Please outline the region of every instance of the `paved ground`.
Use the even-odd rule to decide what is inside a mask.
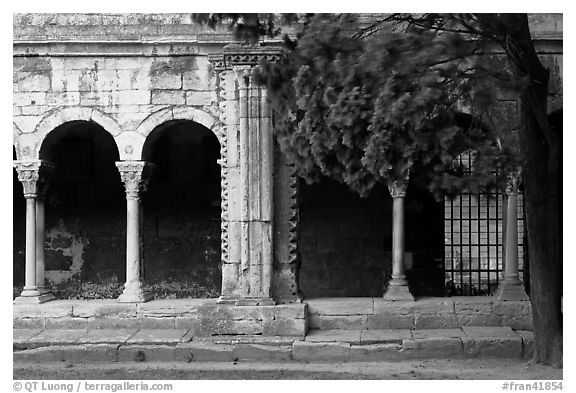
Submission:
[[[477,360],[468,359],[455,361],[447,360],[434,360],[387,362],[335,363],[330,364],[241,362],[187,363],[163,362],[96,364],[79,365],[65,362],[43,364],[18,362],[14,364],[14,379],[40,380],[45,379],[143,379],[160,380],[164,379],[185,380],[210,379],[272,379],[276,380],[301,379],[315,379],[319,380],[334,379],[381,379],[385,380],[400,379],[406,380],[417,379],[445,379],[454,380],[485,379],[508,380],[526,379],[539,380],[559,380],[563,378],[563,370],[542,366],[531,366],[526,361],[514,360]]]

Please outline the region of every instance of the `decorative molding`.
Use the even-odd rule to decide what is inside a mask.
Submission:
[[[507,195],[516,194],[518,191],[519,186],[521,178],[521,169],[519,169],[507,175],[507,183],[505,188],[505,192]]]
[[[298,258],[298,243],[299,221],[299,183],[297,174],[294,165],[288,165],[289,173],[288,179],[289,201],[288,209],[289,207],[288,220],[288,263],[293,264],[297,262]]]
[[[209,55],[209,60],[213,65],[213,66],[216,71],[230,69],[235,66],[253,66],[257,65],[262,61],[276,62],[280,60],[283,52],[283,48],[275,46],[262,46],[246,45],[231,44],[224,46],[222,54],[213,54]]]
[[[228,104],[226,100],[227,95],[226,72],[220,72],[217,76],[218,80],[219,114],[221,125],[218,130],[217,136],[220,142],[220,158],[219,163],[221,167],[221,259],[222,263],[228,263],[229,259],[229,225],[228,182],[228,148],[226,108]]]
[[[154,168],[153,164],[143,161],[120,161],[115,163],[121,175],[121,179],[125,186],[126,194],[127,199],[139,200],[141,193],[146,191],[150,176]]]
[[[46,187],[47,189],[49,175],[55,167],[52,163],[42,160],[35,160],[31,161],[14,161],[13,165],[17,172],[19,181],[23,183],[24,195],[25,198],[36,198],[45,195]]]

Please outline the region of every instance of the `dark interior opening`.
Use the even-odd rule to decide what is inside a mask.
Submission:
[[[301,182],[300,225],[300,251],[301,261],[299,275],[300,289],[305,298],[328,297],[379,297],[383,295],[391,275],[392,225],[392,199],[386,186],[376,186],[367,198],[361,198],[344,185],[324,177],[319,183],[308,185]],[[405,241],[407,273],[412,292],[416,295],[443,296],[443,204],[436,202],[429,193],[409,186],[405,202]]]
[[[144,242],[144,266],[146,281],[152,285],[158,284],[166,287],[166,297],[216,297],[220,295],[221,288],[220,197],[220,167],[218,163],[220,156],[220,145],[216,136],[209,130],[200,124],[189,121],[169,122],[159,127],[150,134],[144,146],[143,159],[153,163],[155,167],[147,191],[143,196],[144,222],[143,234]]]

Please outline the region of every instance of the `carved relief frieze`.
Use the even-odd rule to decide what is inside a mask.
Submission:
[[[239,45],[231,45],[224,46],[222,54],[217,54],[209,55],[209,60],[212,64],[215,70],[219,70],[232,69],[232,67],[245,65],[252,66],[259,64],[262,61],[267,61],[274,62],[279,61],[282,55],[283,49],[279,47],[270,47]]]

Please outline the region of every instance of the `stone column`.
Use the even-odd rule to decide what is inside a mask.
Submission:
[[[152,299],[152,294],[144,292],[142,288],[141,265],[141,243],[140,220],[141,201],[140,194],[146,191],[147,182],[152,170],[153,165],[143,161],[121,161],[116,163],[126,190],[127,208],[127,232],[126,255],[126,278],[125,289],[118,299],[119,302],[128,303],[145,302]]]
[[[20,296],[15,299],[15,303],[42,303],[54,299],[54,296],[47,294],[43,294],[38,285],[37,268],[37,249],[38,245],[37,238],[37,213],[36,208],[38,193],[47,179],[48,168],[52,168],[50,164],[41,160],[35,160],[33,161],[18,161],[14,162],[14,166],[17,171],[19,180],[23,183],[24,196],[26,200],[26,242],[25,259],[26,263],[25,274],[25,285]]]
[[[504,275],[502,280],[495,295],[498,300],[529,300],[522,283],[519,279],[518,242],[518,206],[518,188],[520,176],[520,171],[509,176],[509,181],[505,191],[507,196],[506,216],[505,225],[505,247]]]
[[[405,275],[404,254],[404,201],[408,180],[405,180],[389,182],[388,187],[393,200],[393,245],[392,252],[393,256],[392,275],[387,292],[384,295],[384,299],[393,301],[404,300],[413,301],[414,299],[408,288],[408,282]]]

